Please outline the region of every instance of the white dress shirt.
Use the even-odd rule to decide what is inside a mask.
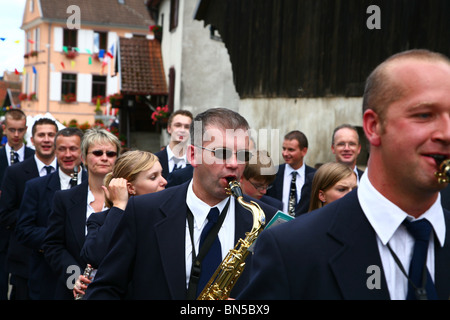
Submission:
[[[200,237],[203,229],[207,223],[207,217],[211,207],[198,198],[193,191],[191,179],[188,188],[186,202],[194,217],[193,222],[195,252],[198,256],[199,251]],[[234,197],[228,197],[216,205],[221,214],[229,198],[230,201],[227,214],[220,229],[218,234],[221,245],[222,259],[223,260],[230,250],[235,247],[235,201]],[[192,264],[192,244],[188,224],[186,219],[185,253],[186,265],[186,287],[188,287]]]
[[[88,187],[87,205],[86,214],[86,223],[91,214],[96,212],[92,206],[91,205],[92,202],[95,201],[95,198],[91,190],[90,189],[89,184]],[[103,203],[103,206],[101,210],[97,212],[101,212],[107,209],[108,209],[105,205],[105,203]],[[85,235],[87,235],[87,226],[85,223]]]
[[[289,197],[290,193],[290,189],[292,177],[292,172],[295,171],[297,172],[296,182],[297,204],[300,200],[301,196],[301,190],[304,184],[305,178],[305,172],[306,168],[304,162],[299,169],[295,170],[288,164],[286,164],[284,173],[283,184],[282,203],[283,201],[283,212],[288,212]]]
[[[66,174],[62,171],[60,167],[58,168],[59,172],[60,182],[61,190],[66,190],[71,188],[70,182],[72,178],[71,176]],[[77,181],[77,185],[79,185],[81,183],[82,179],[82,169],[79,173],[78,171]]]
[[[186,167],[187,162],[186,155],[185,153],[184,156],[180,158],[175,156],[168,144],[166,149],[168,156],[168,166],[169,172],[172,172],[175,166],[176,167],[182,168]]]
[[[394,260],[392,255],[387,246],[387,242],[402,263],[404,269],[408,272],[414,245],[414,239],[402,224],[403,220],[407,218],[415,221],[414,217],[410,216],[376,190],[370,182],[368,171],[361,177],[360,185],[357,190],[358,198],[364,213],[377,234],[377,242],[381,258],[383,269],[385,273],[391,300],[405,300],[408,288],[408,281]],[[437,201],[418,219],[427,219],[431,224],[437,237],[438,242],[434,242],[433,232],[430,241],[427,257],[427,267],[434,282],[435,269],[434,258],[434,246],[437,245],[443,246],[445,238],[446,227],[439,194]]]
[[[43,167],[48,166],[45,164],[37,158],[36,153],[34,156],[39,174],[41,177],[47,175],[47,172],[45,168]],[[57,167],[57,163],[56,156],[53,161],[49,166],[50,166],[53,168],[51,173],[55,172]]]

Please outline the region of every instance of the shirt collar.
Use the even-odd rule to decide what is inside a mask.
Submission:
[[[295,171],[296,171],[299,176],[304,176],[305,170],[305,163],[303,163],[301,167],[297,169],[296,170],[292,168],[289,164],[286,164],[285,171],[288,176],[290,176],[294,170]]]
[[[40,173],[42,169],[47,165],[42,162],[42,161],[37,158],[36,153],[34,156],[37,166],[38,172]],[[57,162],[56,157],[55,157],[51,164],[48,165],[51,166],[55,169],[57,168]]]
[[[21,145],[23,146],[19,149],[15,151],[18,155],[19,156],[19,160],[22,161],[24,160],[25,152],[25,145]],[[5,144],[5,149],[8,160],[9,162],[10,157],[10,153],[12,149],[11,146],[10,147],[8,143]]]
[[[193,180],[192,178],[188,186],[186,202],[188,207],[191,211],[194,218],[194,228],[200,229],[204,224],[207,218],[209,212],[213,207],[217,207],[221,213],[225,206],[229,198],[229,196],[223,200],[216,205],[212,207],[207,204],[197,197],[193,191]]]
[[[375,188],[370,181],[368,172],[361,177],[360,183],[357,190],[358,198],[364,213],[380,239],[384,246],[387,244],[397,229],[407,217],[414,219],[396,205],[387,199],[379,192]],[[432,224],[434,231],[441,246],[444,244],[446,230],[445,221],[441,204],[440,194],[436,201],[427,211],[423,213],[419,219],[426,218]]]
[[[175,156],[173,152],[169,146],[168,144],[167,146],[167,150],[168,158],[169,160],[173,160],[176,164],[177,163],[180,161],[186,161],[186,154],[182,155],[184,156],[180,158],[180,157]]]
[[[70,180],[73,178],[69,175],[68,175],[62,171],[60,167],[58,168],[60,180],[60,185],[62,190],[70,189],[71,188],[70,184]],[[78,172],[77,180],[79,185],[80,183],[83,170],[79,171],[81,172]]]

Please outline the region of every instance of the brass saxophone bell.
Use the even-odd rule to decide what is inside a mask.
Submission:
[[[438,165],[439,167],[439,171],[435,172],[435,176],[437,177],[439,183],[449,183],[450,181],[450,159],[445,159],[445,156],[443,156],[437,155],[433,157]]]

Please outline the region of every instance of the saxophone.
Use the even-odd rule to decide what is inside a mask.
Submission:
[[[227,300],[232,289],[245,268],[245,260],[250,251],[247,249],[252,245],[264,228],[265,222],[265,216],[263,211],[259,205],[254,201],[248,202],[244,201],[241,188],[237,181],[229,181],[229,188],[226,189],[227,193],[231,194],[236,198],[240,205],[251,212],[253,216],[253,225],[251,230],[246,233],[246,237],[239,240],[234,249],[231,249],[225,258],[218,267],[213,275],[205,287],[200,294],[197,300]]]
[[[450,182],[450,159],[445,159],[445,157],[443,156],[434,156],[435,160],[439,167],[439,171],[435,172],[435,175],[440,183],[446,183]]]

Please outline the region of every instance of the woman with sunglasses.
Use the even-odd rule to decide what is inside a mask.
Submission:
[[[124,153],[117,160],[112,171],[105,176],[103,189],[106,196],[106,206],[110,209],[91,215],[87,223],[88,233],[80,256],[90,265],[88,266],[97,269],[107,252],[110,240],[122,216],[130,196],[139,195],[156,192],[164,190],[167,182],[162,175],[162,167],[156,156],[149,152],[137,150]],[[81,274],[73,290],[74,296],[78,295],[83,295],[87,285],[92,281]]]
[[[48,227],[43,246],[44,254],[47,261],[60,278],[56,288],[55,299],[73,299],[72,289],[79,271],[82,273],[86,265],[80,255],[87,233],[86,222],[92,213],[106,210],[104,191],[102,187],[105,176],[112,171],[115,162],[120,151],[120,142],[116,136],[104,129],[93,128],[86,131],[81,144],[83,162],[88,172],[88,180],[70,189],[56,192],[53,199],[53,208],[48,220]]]

